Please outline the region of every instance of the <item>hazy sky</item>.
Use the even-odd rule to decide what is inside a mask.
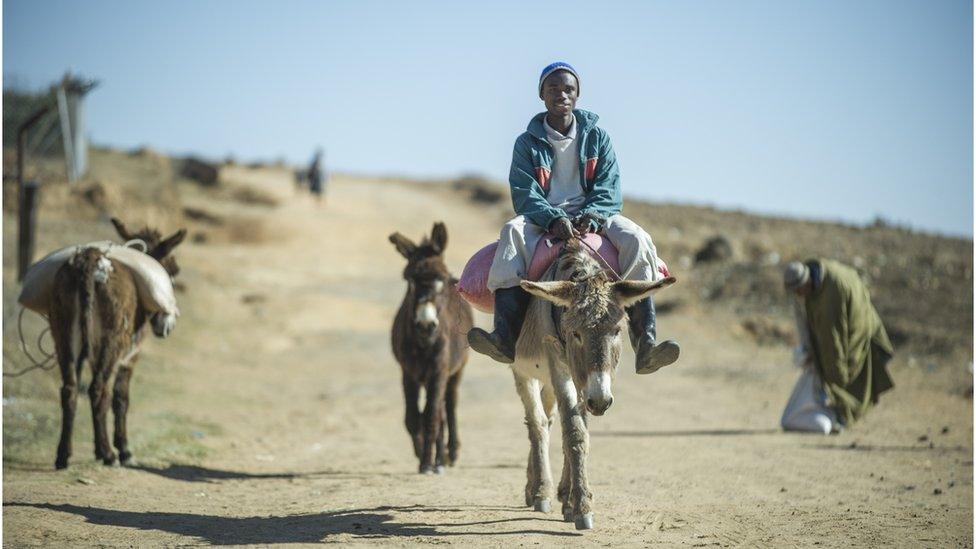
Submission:
[[[972,236],[973,221],[973,3],[945,0],[617,2],[441,2],[233,1],[100,2],[8,0],[3,3],[3,72],[6,83],[43,87],[69,69],[102,82],[87,100],[89,132],[97,143],[128,147],[144,144],[169,152],[196,152],[218,158],[231,154],[241,160],[280,157],[306,163],[317,143],[325,147],[330,169],[366,173],[445,177],[471,172],[506,179],[514,140],[542,105],[536,94],[538,72],[557,58],[574,64],[582,76],[580,107],[597,112],[615,144],[627,195],[799,216],[866,222],[878,215],[919,228]]]

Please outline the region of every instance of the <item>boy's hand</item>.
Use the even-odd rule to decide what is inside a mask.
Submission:
[[[590,233],[596,233],[602,230],[606,220],[604,217],[592,212],[588,212],[580,215],[575,218],[572,223],[579,232],[583,234]]]
[[[570,221],[567,217],[560,217],[553,221],[549,229],[550,232],[560,240],[568,240],[573,237],[581,237],[580,233],[575,229]]]

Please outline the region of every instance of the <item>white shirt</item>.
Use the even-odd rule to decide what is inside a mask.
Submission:
[[[548,141],[552,147],[554,154],[550,177],[550,187],[547,199],[550,204],[563,210],[571,216],[575,215],[587,200],[580,182],[579,161],[579,148],[577,140],[577,125],[575,116],[565,136],[549,126],[547,116],[544,120],[544,127]]]

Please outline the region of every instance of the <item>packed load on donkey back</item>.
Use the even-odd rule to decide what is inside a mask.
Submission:
[[[46,316],[55,345],[55,353],[62,380],[61,396],[62,428],[55,464],[58,469],[66,468],[72,452],[72,435],[78,389],[84,365],[88,364],[92,372],[88,390],[93,412],[95,457],[107,465],[133,463],[127,435],[129,385],[147,322],[158,337],[168,337],[179,314],[171,278],[180,271],[171,251],[185,239],[186,230],[182,229],[167,238],[149,227],[132,234],[120,220],[113,219],[116,230],[127,244],[121,245],[106,241],[67,247],[53,252],[35,264],[27,271],[19,301],[23,306]],[[115,431],[110,443],[107,426],[109,402],[115,419]]]
[[[158,335],[165,337],[174,326],[179,312],[170,275],[158,260],[147,254],[147,244],[139,239],[132,239],[123,244],[107,241],[96,241],[85,244],[68,246],[52,252],[32,265],[25,274],[18,302],[26,308],[46,316],[52,305],[56,274],[64,264],[75,260],[83,250],[93,248],[101,252],[95,280],[103,282],[113,269],[111,261],[115,260],[130,270],[134,276],[140,302],[149,311],[162,314],[166,319],[166,332]]]

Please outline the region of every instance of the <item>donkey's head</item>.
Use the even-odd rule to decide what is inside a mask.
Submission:
[[[656,281],[627,281],[611,282],[595,261],[577,247],[568,244],[560,258],[557,273],[564,272],[567,279],[544,282],[522,281],[521,286],[528,292],[563,308],[556,328],[576,386],[588,410],[595,415],[602,415],[612,403],[611,383],[617,367],[622,348],[625,309],[656,291],[677,281],[672,277]]]
[[[180,270],[175,258],[171,254],[172,250],[183,241],[187,233],[186,229],[182,229],[164,239],[158,230],[146,226],[138,232],[131,232],[119,218],[112,218],[111,221],[115,227],[118,234],[126,241],[135,239],[142,240],[146,245],[146,253],[158,261],[169,274],[171,278],[176,276]]]
[[[146,245],[146,253],[158,261],[172,278],[176,276],[180,270],[175,258],[171,253],[173,249],[183,241],[187,233],[186,229],[182,229],[164,239],[158,230],[146,227],[135,233],[129,231],[123,222],[117,218],[112,218],[111,220],[118,234],[126,241],[135,239],[142,240]],[[150,318],[155,336],[166,337],[175,324],[175,316],[161,313],[156,313]]]
[[[439,324],[438,313],[447,303],[447,289],[457,282],[451,275],[444,263],[442,255],[447,243],[447,231],[443,222],[435,222],[430,237],[425,236],[419,245],[398,232],[391,234],[389,238],[399,253],[407,259],[407,265],[402,274],[409,284],[407,300],[411,300],[414,311],[413,321],[416,330],[421,336],[434,337]]]

